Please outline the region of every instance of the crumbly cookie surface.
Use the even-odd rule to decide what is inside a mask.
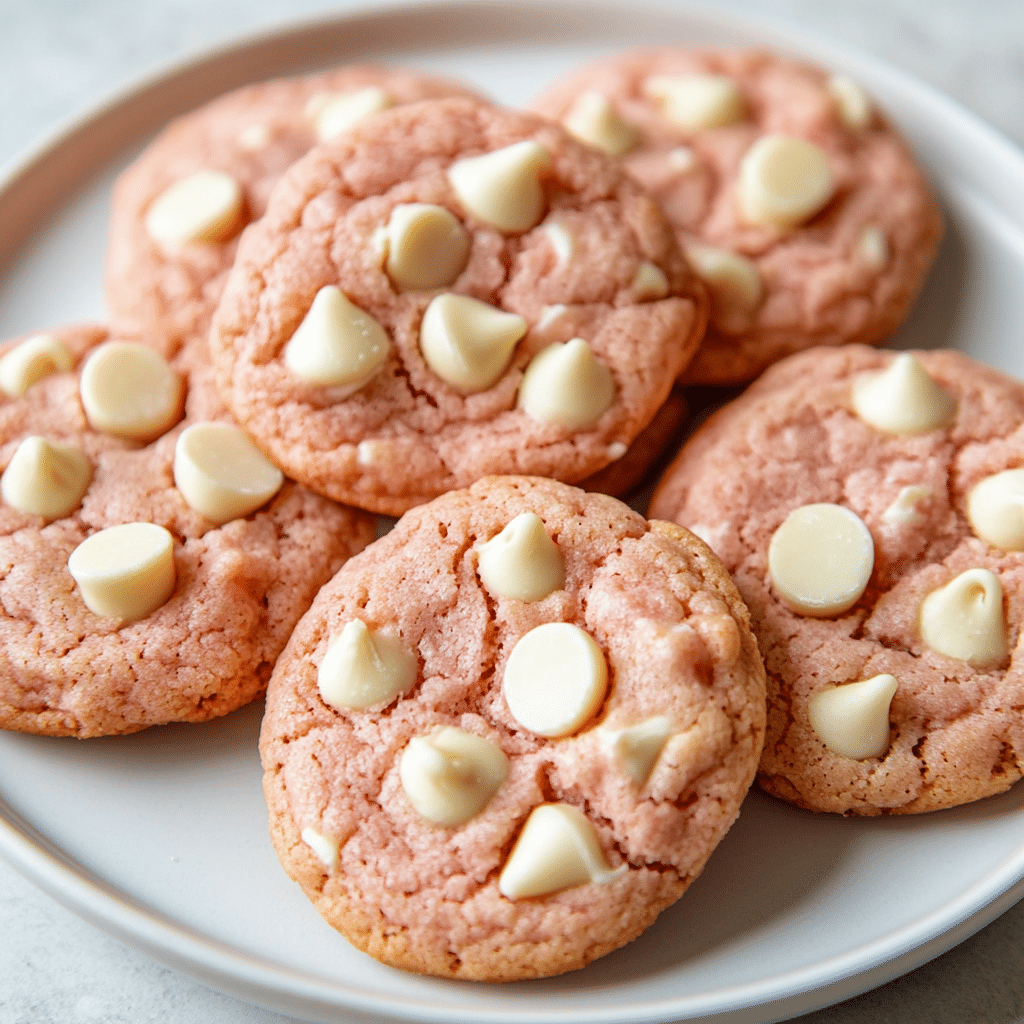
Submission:
[[[633,939],[686,890],[734,818],[754,772],[764,725],[762,670],[743,607],[730,580],[702,542],[669,523],[649,523],[616,500],[539,478],[494,477],[408,512],[389,534],[345,565],[300,623],[272,676],[261,740],[272,839],[282,863],[328,921],[358,947],[390,965],[446,977],[498,981],[553,975],[577,968]],[[520,724],[503,695],[511,654],[525,635],[545,623],[573,623],[595,640],[608,667],[608,691],[593,715],[567,735],[546,739]],[[428,735],[447,725],[492,741],[507,756],[508,774],[479,813],[456,826],[435,825],[416,811],[399,774],[404,752],[414,738]],[[604,879],[514,900],[501,893],[510,852],[532,811],[549,804],[569,804],[589,819],[608,875]],[[353,618],[395,639],[416,656],[415,684],[383,710],[365,712],[330,706],[317,686],[325,654]],[[524,512],[534,512],[565,559],[565,585],[532,602],[494,595],[481,579],[479,548]],[[651,719],[670,724],[646,781],[631,780],[616,752],[615,736]]]
[[[306,486],[357,506],[392,515],[492,472],[529,473],[579,481],[603,468],[650,422],[703,331],[706,299],[656,205],[615,163],[579,144],[548,121],[465,100],[442,100],[385,111],[354,127],[346,136],[319,146],[284,176],[263,219],[246,233],[211,332],[211,351],[226,404],[269,455]],[[346,393],[299,379],[285,365],[284,352],[321,289],[333,285],[386,332],[390,351],[379,370],[366,382]],[[427,364],[420,338],[426,308],[441,293],[474,299],[522,319],[526,330],[493,383],[467,392],[458,389]],[[453,284],[429,291],[405,290],[390,279],[379,237],[397,207],[426,203],[450,212],[468,237],[468,260]],[[521,145],[541,147],[551,162],[537,171],[542,207],[534,225],[523,230],[499,229],[467,210],[447,176],[455,162]],[[580,338],[614,384],[610,404],[580,428],[539,420],[518,405],[525,372],[539,352]]]
[[[542,113],[570,122],[581,96],[603,97],[629,134],[619,158],[658,199],[678,232],[680,243],[699,267],[701,251],[712,283],[712,317],[704,344],[683,373],[683,382],[721,384],[748,381],[773,362],[801,348],[857,342],[871,345],[892,333],[906,315],[934,258],[942,223],[928,184],[908,148],[857,84],[795,60],[758,49],[702,50],[674,47],[635,52],[602,60],[554,85],[532,105]],[[834,182],[834,195],[819,211],[792,228],[752,222],[742,213],[738,199],[742,164],[756,142],[772,135],[812,142],[826,156]],[[673,122],[671,91],[663,83],[702,76],[732,84],[732,110],[722,101],[688,99]],[[722,253],[742,257],[743,267],[722,266]],[[684,125],[684,113],[697,119]]]
[[[378,102],[400,104],[433,97],[473,94],[467,87],[410,71],[365,65],[354,65],[314,75],[266,82],[237,89],[172,122],[122,174],[115,185],[112,200],[105,277],[107,299],[114,329],[127,334],[154,333],[164,337],[172,350],[188,339],[204,337],[235,255],[239,234],[245,225],[263,215],[271,190],[283,171],[318,142],[317,115],[330,97],[379,90]],[[146,216],[164,190],[199,171],[225,172],[238,182],[243,194],[242,210],[219,239],[184,244],[163,244],[147,231]]]
[[[51,735],[93,736],[126,733],[172,721],[203,721],[226,713],[260,696],[294,623],[346,557],[365,546],[374,536],[371,518],[317,496],[288,481],[258,512],[217,525],[192,508],[175,485],[174,460],[177,437],[194,422],[228,419],[199,355],[186,346],[175,365],[189,380],[184,419],[152,443],[143,445],[91,428],[79,397],[82,359],[110,336],[104,326],[55,330],[74,356],[73,368],[38,379],[21,397],[0,400],[0,466],[6,470],[24,438],[33,435],[72,445],[88,458],[93,476],[79,505],[67,515],[49,520],[0,504],[0,728]],[[70,554],[88,537],[110,526],[134,522],[156,523],[171,531],[176,582],[170,599],[144,618],[128,622],[89,611],[67,565]],[[0,357],[17,344],[0,347]]]
[[[803,353],[779,363],[695,435],[663,478],[652,502],[651,514],[679,521],[705,538],[730,570],[748,606],[769,677],[769,725],[758,781],[769,792],[809,809],[868,815],[925,811],[959,804],[1005,790],[1022,775],[1024,687],[1020,648],[1024,554],[983,540],[968,512],[970,496],[980,481],[1024,464],[1024,386],[955,352],[917,352],[919,363],[956,407],[949,422],[914,434],[883,432],[864,420],[853,405],[853,385],[894,366],[896,354],[856,346]],[[864,591],[849,610],[821,618],[800,613],[784,601],[768,560],[773,535],[795,509],[818,503],[837,504],[859,516],[873,540],[873,565]],[[811,709],[819,693],[887,674],[898,683],[888,711],[888,744],[883,754],[856,758],[832,750],[812,724]],[[924,602],[939,591],[951,599],[937,629],[927,625]],[[994,639],[997,653],[987,657],[977,638]],[[899,398],[884,404],[887,409],[907,407]],[[963,649],[949,651],[950,639]]]

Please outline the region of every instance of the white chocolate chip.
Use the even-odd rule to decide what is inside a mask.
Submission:
[[[869,679],[826,689],[814,695],[808,703],[808,717],[817,736],[827,748],[842,756],[858,760],[884,757],[890,747],[889,716],[891,703],[898,686],[898,680],[890,674],[880,674]]]
[[[399,771],[402,786],[411,804],[420,815],[436,824],[449,827],[458,825],[481,813],[508,775],[508,759],[500,747],[490,740],[458,728],[446,726],[435,730],[428,736],[411,738],[401,756]]]
[[[238,135],[238,144],[242,149],[252,152],[256,152],[265,148],[269,145],[271,138],[270,128],[264,123],[255,123],[247,126]]]
[[[741,123],[746,117],[746,105],[742,92],[734,79],[726,76],[710,74],[694,74],[677,76],[660,75],[649,78],[644,84],[644,94],[660,103],[665,117],[675,126],[689,133]]]
[[[866,263],[874,267],[881,268],[885,267],[889,260],[889,248],[887,239],[881,228],[875,224],[868,224],[863,229],[858,237],[855,249],[858,256]]]
[[[428,305],[421,323],[419,341],[424,358],[431,370],[461,394],[469,394],[485,390],[495,383],[508,366],[517,342],[527,333],[528,323],[524,318],[467,296],[448,293],[435,297]]]
[[[68,559],[68,569],[78,585],[83,601],[93,614],[116,618],[129,622],[146,617],[167,602],[174,592],[176,581],[172,535],[162,526],[145,522],[133,522],[104,529],[90,536],[74,549]]]
[[[616,731],[609,736],[613,753],[627,775],[637,786],[643,786],[649,777],[668,739],[673,731],[673,724],[671,719],[665,716],[655,716],[628,728]]]
[[[461,222],[448,210],[438,205],[425,203],[408,203],[396,206],[392,211],[387,227],[387,253],[386,270],[392,281],[402,290],[430,290],[451,285],[461,274],[468,260],[471,240]]]
[[[967,515],[975,535],[990,544],[1005,551],[1024,551],[1024,469],[1011,469],[984,478],[969,493],[967,501]]]
[[[532,419],[574,430],[593,425],[611,405],[615,395],[615,386],[609,369],[595,357],[588,343],[584,339],[576,338],[563,344],[556,343],[546,347],[535,355],[526,369],[519,391],[518,404]]]
[[[668,164],[678,173],[686,173],[694,169],[697,165],[697,159],[695,153],[690,147],[684,146],[678,146],[669,151],[667,155]]]
[[[712,302],[712,317],[716,327],[726,334],[741,333],[749,328],[754,314],[760,305],[763,297],[762,281],[756,264],[746,257],[732,251],[702,246],[694,246],[687,250],[687,256],[697,273],[708,287]]]
[[[540,517],[529,511],[515,516],[494,539],[476,545],[479,574],[488,591],[497,596],[530,602],[541,600],[564,586],[565,576],[564,560],[558,546],[549,536]]]
[[[483,222],[507,233],[524,232],[538,224],[544,215],[545,197],[540,181],[540,172],[551,165],[551,156],[547,149],[536,141],[528,139],[480,156],[467,158],[455,162],[448,170],[449,180],[458,198],[471,213]]]
[[[607,884],[624,874],[629,868],[624,864],[613,871],[609,868],[594,826],[582,812],[570,804],[541,804],[531,812],[499,877],[499,891],[511,900],[541,896],[587,883]]]
[[[160,436],[172,427],[181,416],[184,393],[183,382],[159,352],[145,345],[126,342],[107,342],[94,349],[82,367],[80,379],[80,396],[89,424],[93,429],[131,440],[146,442]]]
[[[417,659],[399,640],[380,631],[371,631],[361,620],[353,619],[348,622],[338,636],[330,644],[318,671],[318,687],[324,702],[335,708],[359,711],[376,711],[384,708],[399,696],[407,693],[415,683],[417,672]]]
[[[847,75],[832,75],[827,82],[827,90],[835,105],[840,118],[848,127],[859,130],[868,127],[873,118],[874,108],[871,99],[862,87]]]
[[[828,156],[819,146],[802,139],[780,135],[767,135],[753,144],[741,160],[737,196],[740,211],[745,220],[753,224],[783,228],[793,228],[809,220],[829,202],[835,190],[835,182]]]
[[[327,837],[311,827],[306,827],[301,830],[301,839],[314,853],[329,873],[337,869],[339,861],[339,846],[338,842]]]
[[[610,156],[618,157],[633,149],[639,140],[639,133],[636,127],[623,118],[604,94],[596,91],[585,91],[578,96],[564,119],[564,125],[571,134],[584,143]]]
[[[313,120],[315,134],[320,142],[337,137],[363,118],[394,106],[394,100],[384,89],[377,86],[366,87],[337,92],[323,92],[315,94],[307,104],[306,113]]]
[[[602,651],[588,633],[571,623],[551,622],[536,627],[521,637],[512,650],[505,669],[503,692],[511,714],[520,725],[532,732],[550,738],[574,733],[595,714],[603,701],[607,686],[607,665]]]
[[[911,485],[902,488],[894,502],[882,513],[882,521],[899,524],[914,524],[923,518],[917,506],[931,496],[931,489],[921,485]]]
[[[74,360],[71,350],[63,340],[53,335],[38,335],[26,339],[7,352],[0,360],[0,390],[10,398],[23,396],[30,386],[44,377],[57,372],[66,372],[72,368]]]
[[[628,450],[628,445],[622,441],[617,441],[608,446],[607,453],[610,460],[616,461],[622,458]]]
[[[943,587],[929,594],[920,605],[920,629],[922,638],[929,648],[939,653],[968,663],[974,668],[993,668],[1005,661],[1008,651],[1006,626],[1003,605],[1003,590],[998,576],[988,569],[976,568],[962,573]]]
[[[241,226],[244,196],[240,183],[232,176],[222,171],[200,170],[171,184],[152,202],[146,213],[144,221],[147,232],[153,240],[164,245],[175,246],[225,241],[237,233]]]
[[[284,364],[294,375],[311,384],[330,386],[344,384],[356,389],[369,381],[382,367],[390,352],[390,342],[387,332],[372,316],[352,303],[338,287],[331,285],[319,289],[306,315],[283,349]]]
[[[73,445],[50,441],[40,436],[29,436],[22,441],[0,479],[0,492],[6,504],[28,515],[35,515],[50,520],[66,517],[78,507],[92,479],[93,467],[86,455]]]
[[[549,221],[543,224],[543,228],[554,251],[559,264],[565,265],[571,261],[575,253],[575,239],[571,232],[562,224],[553,221]]]
[[[669,290],[668,280],[660,267],[648,260],[640,260],[631,283],[631,287],[638,301],[664,298]]]
[[[189,505],[208,519],[218,524],[249,515],[272,498],[283,484],[283,475],[280,469],[270,462],[238,427],[227,423],[205,422],[191,425],[180,434],[176,443],[173,468],[175,483]]]
[[[553,304],[542,307],[541,314],[537,322],[536,327],[538,331],[544,330],[568,311],[568,307],[563,304]]]
[[[918,359],[911,353],[899,353],[885,370],[861,375],[853,381],[852,402],[854,410],[861,419],[881,432],[896,435],[917,434],[948,425],[955,415],[956,403],[953,397],[936,383]]]
[[[795,611],[808,616],[825,617],[842,613],[854,605],[863,593],[873,571],[874,553],[872,536],[862,521],[852,510],[834,504],[818,503],[803,506],[793,511],[773,535],[768,550],[769,570],[774,588],[782,600]]]

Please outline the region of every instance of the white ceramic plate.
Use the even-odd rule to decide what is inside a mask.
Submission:
[[[776,1020],[834,1002],[895,977],[958,942],[1024,896],[1024,787],[968,807],[908,819],[854,820],[805,814],[754,792],[700,880],[640,940],[579,972],[545,981],[498,986],[448,983],[395,972],[358,953],[326,926],[279,868],[267,837],[256,744],[261,708],[251,707],[213,724],[154,728],[136,736],[82,742],[0,733],[0,852],[56,898],[128,943],[218,989],[292,1015],[351,1024],[389,1019],[487,1024],[586,1024],[704,1019],[733,1022]],[[766,43],[851,73],[875,94],[908,136],[934,179],[950,223],[940,258],[920,303],[896,341],[903,346],[954,346],[1012,372],[1024,372],[1018,339],[1024,310],[1024,162],[1019,153],[957,107],[877,61],[791,30],[702,12],[572,3],[469,3],[400,9],[322,22],[258,39],[168,72],[63,133],[0,185],[0,338],[83,318],[103,318],[102,262],[111,178],[170,116],[247,81],[355,60],[386,61],[462,78],[507,104],[522,105],[557,76],[586,59],[628,46],[666,43]]]

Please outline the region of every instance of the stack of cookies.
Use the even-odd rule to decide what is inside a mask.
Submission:
[[[1023,685],[1012,667],[1019,619],[1024,388],[953,353],[896,356],[873,350],[905,317],[935,254],[942,224],[924,177],[905,146],[856,82],[765,51],[668,49],[610,57],[552,86],[529,113],[501,108],[461,84],[364,66],[245,88],[173,123],[116,185],[106,271],[111,325],[62,329],[10,343],[0,361],[4,571],[0,727],[58,735],[96,736],[221,715],[268,691],[261,744],[272,839],[281,862],[333,928],[386,964],[444,977],[504,981],[571,971],[633,939],[691,884],[735,818],[755,774],[768,792],[810,809],[869,814],[931,810],[1003,790],[1021,774]],[[741,385],[762,376],[688,441],[659,485],[647,518],[610,495],[633,495],[680,435],[691,385]]]

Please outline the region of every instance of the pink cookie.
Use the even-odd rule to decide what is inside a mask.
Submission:
[[[727,574],[701,541],[670,523],[650,523],[616,500],[540,478],[492,477],[406,513],[393,531],[346,564],[300,622],[271,679],[261,741],[271,833],[280,861],[327,921],[356,946],[392,966],[445,977],[497,981],[547,976],[578,968],[633,939],[686,890],[734,819],[756,767],[764,720],[763,672],[742,604]]]
[[[238,234],[246,224],[263,216],[271,189],[283,171],[322,138],[347,129],[347,125],[377,109],[433,97],[474,94],[464,86],[403,70],[357,65],[299,78],[274,80],[235,90],[172,122],[123,173],[114,187],[106,269],[106,292],[115,329],[128,334],[153,333],[167,337],[170,349],[192,337],[204,337],[236,250]],[[160,200],[169,188],[193,182],[190,196]]]
[[[629,53],[602,60],[556,84],[533,105],[536,110],[564,121],[579,137],[616,156],[658,198],[693,263],[708,284],[712,297],[711,325],[700,352],[684,371],[683,382],[720,384],[747,381],[782,356],[810,346],[877,342],[892,333],[906,314],[933,259],[941,231],[940,216],[925,179],[906,146],[858,84],[796,60],[758,50],[702,50],[674,47]]]
[[[1024,733],[1021,622],[1024,617],[1024,521],[1019,514],[1024,478],[1024,385],[952,351],[900,354],[855,346],[799,353],[772,368],[739,399],[715,415],[687,444],[658,487],[649,513],[687,526],[706,539],[732,574],[748,606],[768,672],[769,726],[758,778],[762,788],[802,807],[851,814],[911,813],[952,806],[1006,790],[1023,773]]]
[[[663,403],[703,331],[706,299],[655,203],[612,161],[583,146],[547,120],[461,99],[425,102],[377,114],[308,154],[281,179],[265,217],[246,233],[211,332],[211,351],[225,403],[261,447],[291,475],[321,493],[373,511],[394,514],[493,472],[526,472],[578,482],[620,458]]]
[[[209,377],[188,345],[170,367],[154,348],[111,336],[102,326],[63,329],[0,346],[0,568],[0,728],[51,735],[95,736],[131,732],[170,721],[203,721],[226,713],[260,696],[291,628],[344,559],[373,539],[372,519],[284,481],[229,421]],[[218,477],[218,450],[235,472]],[[145,424],[156,408],[164,418],[154,426]],[[116,381],[130,378],[127,390]]]

